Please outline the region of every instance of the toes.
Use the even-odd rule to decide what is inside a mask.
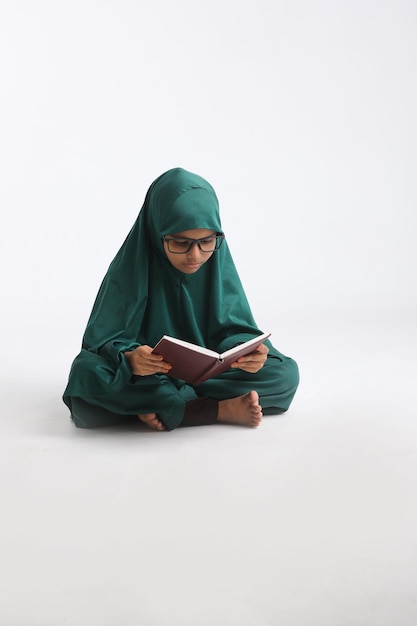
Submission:
[[[150,427],[158,430],[162,430],[165,428],[159,419],[160,418],[155,417],[150,420],[149,419],[148,426],[150,426]]]
[[[154,414],[139,414],[138,416],[140,420],[146,423],[147,423],[155,418],[157,416]]]
[[[253,420],[253,423],[254,427],[258,427],[261,424],[262,420],[262,415],[259,415],[258,417]]]
[[[146,424],[149,428],[157,430],[165,430],[165,428],[160,419],[154,414],[142,414],[138,416],[141,421]]]

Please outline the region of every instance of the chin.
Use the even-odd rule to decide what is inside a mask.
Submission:
[[[182,268],[181,272],[188,274],[192,274],[197,272],[202,266],[203,265],[199,265],[194,268],[186,267]]]

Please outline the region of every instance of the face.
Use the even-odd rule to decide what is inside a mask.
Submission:
[[[168,249],[168,244],[164,240],[164,247],[167,257],[172,265],[178,270],[186,274],[192,274],[198,271],[202,265],[208,261],[214,252],[202,252],[197,244],[193,244],[190,250],[186,253],[179,253],[181,254],[171,253]],[[178,237],[179,240],[183,237],[195,239],[202,239],[216,234],[216,231],[205,229],[193,229],[174,233],[169,235],[169,237]]]

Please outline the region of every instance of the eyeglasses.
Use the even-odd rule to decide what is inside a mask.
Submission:
[[[162,240],[167,243],[168,251],[175,254],[182,254],[187,253],[190,251],[194,244],[197,244],[201,252],[210,253],[219,249],[225,237],[223,234],[217,234],[199,239],[195,239],[184,237],[175,237],[163,236]]]

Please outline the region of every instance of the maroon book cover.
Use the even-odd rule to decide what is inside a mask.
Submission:
[[[200,346],[164,335],[154,348],[152,352],[163,356],[165,361],[173,366],[168,375],[195,385],[220,374],[229,369],[232,362],[240,357],[252,352],[268,338],[271,334],[265,333],[220,354]]]

